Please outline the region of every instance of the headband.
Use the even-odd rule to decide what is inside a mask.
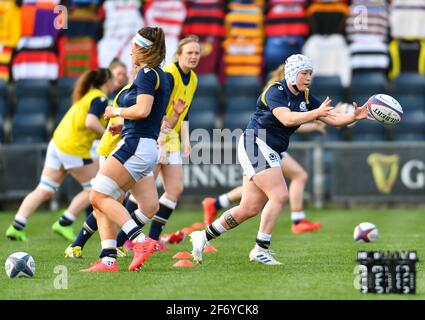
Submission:
[[[137,34],[133,37],[132,42],[144,48],[148,49],[152,47],[153,43],[153,42],[143,37],[138,33],[135,33]]]

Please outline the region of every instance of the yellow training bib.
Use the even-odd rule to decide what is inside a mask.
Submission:
[[[186,86],[184,83],[179,70],[175,63],[173,63],[168,65],[163,68],[164,72],[169,72],[172,76],[174,81],[174,85],[166,111],[166,115],[170,117],[174,115],[174,110],[172,105],[172,101],[176,101],[180,98],[186,102],[186,104],[190,106],[195,92],[197,87],[197,83],[198,81],[196,73],[192,70],[189,72],[191,73],[189,82]],[[181,125],[189,110],[188,107],[180,116],[172,132],[166,136],[167,150],[169,152],[173,152],[180,151],[180,135]]]
[[[106,157],[108,157],[112,151],[113,151],[120,140],[121,139],[121,135],[120,134],[114,135],[112,135],[110,131],[106,130],[102,137],[96,150],[99,155]],[[119,107],[117,103],[119,97],[123,92],[131,87],[132,83],[130,83],[122,88],[119,92],[114,99],[113,105],[116,109],[117,108]],[[114,118],[110,118],[108,125],[117,121],[118,117]]]
[[[57,148],[63,152],[71,155],[85,159],[91,159],[90,151],[93,141],[97,138],[97,134],[86,127],[85,122],[90,107],[93,100],[100,97],[107,99],[106,93],[98,89],[90,89],[81,99],[71,106],[55,130],[53,136],[53,140]],[[106,120],[103,120],[103,115],[99,120],[103,126],[106,126]]]

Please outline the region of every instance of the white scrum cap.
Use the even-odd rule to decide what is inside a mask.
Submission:
[[[285,62],[285,80],[292,85],[296,85],[296,78],[298,74],[301,70],[313,70],[313,65],[312,60],[308,57],[304,55],[300,54],[296,54],[294,55],[290,55]]]

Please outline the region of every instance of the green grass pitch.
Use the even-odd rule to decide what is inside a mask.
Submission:
[[[191,245],[188,239],[178,245],[171,245],[168,253],[154,254],[138,272],[128,272],[127,267],[131,258],[118,259],[120,270],[119,274],[83,274],[78,271],[97,259],[100,244],[97,234],[89,241],[84,251],[84,259],[70,260],[63,258],[63,252],[69,243],[51,232],[50,227],[57,217],[58,213],[38,213],[33,216],[27,228],[29,239],[28,243],[8,241],[3,234],[13,218],[13,213],[0,213],[0,261],[3,269],[0,273],[0,299],[214,299],[225,300],[238,299],[251,300],[274,299],[278,300],[289,299],[425,299],[424,262],[417,263],[417,295],[385,295],[363,294],[354,289],[354,272],[357,250],[417,250],[419,259],[425,259],[425,209],[385,209],[379,210],[351,209],[353,210],[333,209],[329,210],[309,210],[309,219],[321,221],[324,228],[314,233],[295,235],[291,234],[288,212],[282,214],[272,239],[272,247],[283,266],[266,266],[249,262],[248,255],[254,244],[260,218],[254,218],[211,243],[218,249],[218,253],[205,254],[204,263],[193,268],[172,268],[175,261],[171,258],[177,251],[191,251]],[[17,251],[26,251],[34,257],[36,264],[36,276],[31,279],[8,279],[4,271],[4,262],[8,255]],[[352,238],[355,225],[365,221],[376,224],[380,233],[379,241],[373,244],[356,244]],[[180,211],[174,213],[164,232],[172,232],[203,219],[200,211]],[[67,273],[67,289],[55,289],[55,283],[64,286],[63,278]],[[83,216],[74,224],[75,232],[82,225]]]

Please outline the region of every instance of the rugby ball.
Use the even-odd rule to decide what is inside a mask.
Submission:
[[[403,112],[402,108],[400,104],[397,100],[390,96],[385,94],[375,94],[367,100],[367,105],[369,117],[382,123],[386,125],[394,125],[402,120]]]
[[[354,234],[353,236],[355,241],[358,242],[375,242],[378,238],[378,231],[377,227],[373,224],[368,222],[363,222],[356,226],[354,230]]]

